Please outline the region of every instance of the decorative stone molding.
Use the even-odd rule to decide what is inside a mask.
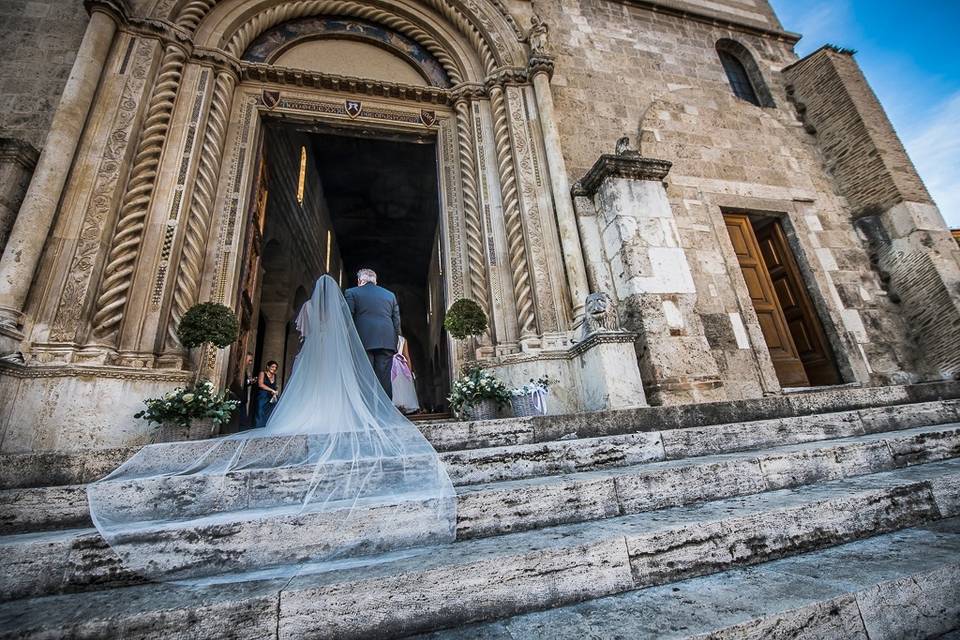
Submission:
[[[592,333],[584,340],[577,343],[567,351],[567,358],[572,358],[578,356],[600,344],[625,344],[629,343],[632,347],[638,336],[636,333],[624,330],[618,331],[604,331]]]
[[[345,93],[395,98],[440,105],[450,105],[454,101],[451,91],[442,88],[413,85],[300,70],[253,63],[240,63],[241,79],[251,81],[330,90]]]
[[[623,178],[635,180],[654,181],[664,181],[672,165],[670,161],[641,157],[638,152],[628,151],[622,154],[602,154],[587,173],[572,189],[572,195],[592,197],[605,179],[610,178]]]

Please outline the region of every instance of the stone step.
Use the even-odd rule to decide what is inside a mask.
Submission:
[[[960,515],[960,461],[950,461],[804,487],[593,522],[454,543],[363,566],[346,566],[322,573],[304,573],[289,580],[265,580],[206,586],[201,593],[181,586],[152,584],[24,600],[0,605],[0,628],[7,637],[164,637],[200,637],[217,635],[216,629],[235,628],[238,637],[391,638],[531,612],[683,580],[835,546]],[[62,559],[57,576],[65,579],[84,569],[81,549]],[[35,572],[13,562],[6,569],[19,583]]]
[[[913,528],[756,566],[634,591],[503,620],[414,636],[408,640],[611,640],[763,639],[772,638],[904,639],[939,638],[952,631],[960,631],[960,519],[955,518],[918,528]]]
[[[795,430],[799,417],[809,417],[811,437],[817,437],[818,414],[856,413],[866,431],[881,431],[957,420],[956,403],[945,403],[947,414],[937,417],[939,401],[960,399],[960,382],[940,382],[901,386],[829,389],[816,392],[710,404],[642,408],[627,410],[484,421],[423,424],[418,426],[436,449],[445,452],[484,449],[649,432],[687,430],[688,439],[699,440],[701,436],[696,429],[717,425],[753,424],[742,429],[748,436],[762,419],[765,423],[756,433],[764,434],[755,445],[782,443],[773,439]],[[139,447],[78,452],[49,452],[0,454],[0,489],[84,484],[100,478],[132,456]]]
[[[443,453],[442,458],[454,483],[462,486],[551,475],[628,467],[654,462],[728,453],[791,443],[809,443],[874,433],[881,429],[888,433],[917,424],[937,424],[960,418],[960,401],[944,401],[900,406],[895,415],[876,409],[703,427],[480,449]],[[90,526],[84,485],[51,486],[0,490],[0,534]],[[552,507],[558,498],[566,504],[583,484],[564,483],[564,488],[558,492],[556,483],[504,486],[500,492],[534,492]],[[184,477],[165,478],[166,485],[181,483],[182,487],[169,486],[169,495],[200,494],[198,483],[209,482],[209,477]],[[238,487],[234,492],[218,481],[217,492],[245,495],[248,478],[256,472],[237,472],[229,480]],[[944,454],[942,444],[918,461],[930,461],[960,454]],[[312,474],[313,466],[283,470],[286,476]],[[924,443],[906,439],[895,447],[922,450]],[[158,450],[156,464],[162,468],[163,459],[158,455],[181,449],[168,445]],[[284,487],[282,480],[271,477],[258,486]],[[186,506],[176,497],[170,507],[180,513]],[[891,460],[874,470],[903,466]],[[749,482],[758,473],[748,473],[742,480]],[[484,500],[483,496],[467,492],[467,497]],[[556,512],[554,517],[563,518],[568,514]],[[596,478],[587,478],[588,483],[596,485]],[[189,448],[198,448],[197,443],[188,443]],[[151,501],[150,508],[163,507]],[[506,497],[504,503],[517,502]],[[629,482],[621,477],[619,484]]]
[[[6,560],[6,572],[0,576],[0,594],[9,599],[138,583],[142,579],[124,567],[94,529],[16,535],[0,538],[0,553]],[[609,517],[605,520],[562,525],[539,530],[464,541],[438,550],[441,557],[447,558],[457,550],[479,549],[494,552],[502,543],[506,549],[517,545],[510,541],[543,539],[588,538],[598,535],[606,540],[607,532],[622,529],[621,538],[637,528],[679,519],[685,522],[714,519],[725,508],[741,509],[740,503],[752,505],[755,511],[776,510],[779,499],[788,502],[799,500],[788,489],[757,494],[762,488],[748,487],[747,493],[756,494],[706,503],[697,507],[679,507],[619,517],[615,511],[600,512],[575,511],[582,519]],[[203,520],[195,522],[196,527],[161,533],[160,562],[188,562],[193,557],[208,558],[207,546],[196,541],[198,536],[215,536],[217,556],[222,552],[238,566],[245,560],[253,564],[263,557],[276,558],[278,553],[260,522],[251,526],[213,525]],[[870,482],[880,483],[882,493],[891,491],[898,495],[900,485],[909,487],[903,497],[886,496],[896,504],[891,507],[895,512],[903,506],[914,509],[910,496],[930,493],[930,482],[914,480],[925,475],[937,478],[937,489],[949,512],[960,482],[960,459],[914,467],[899,471],[875,474],[792,490],[797,495],[823,498],[838,488],[854,492],[872,489]],[[548,509],[544,516],[539,505],[531,505],[529,516],[525,501],[509,504],[467,503],[459,515],[469,530],[462,534],[466,539],[471,533],[490,534],[507,531],[519,521],[525,526],[538,519],[543,527],[554,517]],[[323,541],[336,527],[336,520],[327,514],[289,516],[295,525],[303,529],[306,539]],[[941,517],[931,493],[926,517]],[[869,535],[870,529],[861,529],[859,535]],[[175,550],[177,554],[166,554],[165,549]]]

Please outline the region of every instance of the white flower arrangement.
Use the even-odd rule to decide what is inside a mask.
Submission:
[[[519,397],[537,394],[545,394],[549,392],[549,388],[552,383],[548,376],[544,375],[535,380],[530,378],[529,383],[516,388],[511,389],[510,394],[515,397]]]

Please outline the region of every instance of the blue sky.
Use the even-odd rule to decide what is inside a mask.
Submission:
[[[804,34],[796,49],[800,56],[806,55],[826,43],[855,49],[857,59],[949,225],[960,228],[960,40],[956,33],[960,20],[960,0],[915,0],[911,2],[888,0],[770,0],[785,29]]]

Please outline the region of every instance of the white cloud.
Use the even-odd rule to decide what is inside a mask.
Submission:
[[[949,226],[956,228],[960,226],[960,92],[956,92],[937,106],[926,111],[930,115],[927,119],[912,122],[907,130],[903,132],[904,145]]]

